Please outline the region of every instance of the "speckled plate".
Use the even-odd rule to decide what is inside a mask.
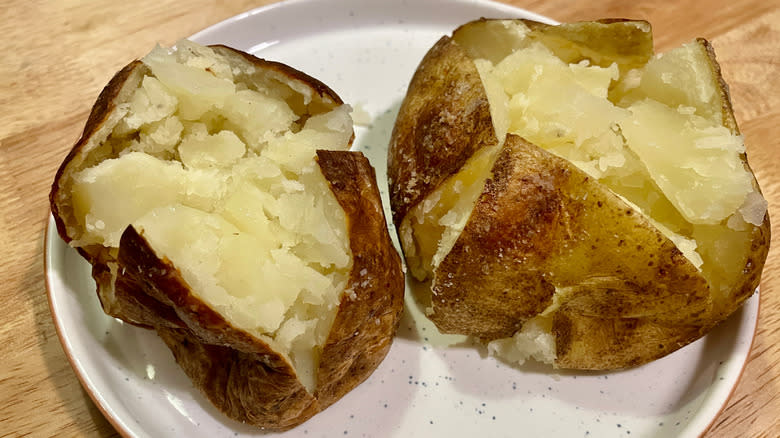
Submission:
[[[696,437],[705,431],[727,400],[742,371],[755,330],[759,297],[753,296],[743,308],[705,338],[665,358],[635,369],[609,373],[563,373],[532,363],[517,369],[483,356],[484,352],[461,337],[439,335],[410,298],[398,336],[387,358],[364,384],[306,423],[280,437],[358,436],[363,437],[492,437],[513,436],[564,437]],[[470,0],[303,0],[285,2],[247,12],[196,34],[193,39],[202,43],[222,43],[292,65],[331,85],[343,99],[366,111],[372,121],[356,129],[356,146],[370,158],[382,181],[386,162],[386,147],[396,112],[415,67],[432,43],[461,23],[483,16],[548,19],[501,4]],[[46,266],[48,290],[53,317],[66,354],[87,392],[122,436],[135,437],[180,436],[184,437],[255,436],[263,432],[224,418],[193,387],[175,363],[169,351],[152,332],[125,325],[101,313],[87,262],[59,239],[50,220],[46,240]]]

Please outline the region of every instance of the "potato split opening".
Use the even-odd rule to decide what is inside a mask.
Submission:
[[[72,189],[74,217],[86,232],[74,238],[73,246],[101,245],[116,248],[127,225],[135,227],[161,258],[171,259],[196,296],[225,317],[230,324],[260,338],[290,358],[302,383],[313,393],[319,356],[333,322],[353,263],[349,242],[346,217],[314,159],[317,149],[348,150],[353,133],[348,106],[324,101],[295,80],[267,73],[260,78],[251,62],[239,66],[224,59],[218,50],[181,41],[175,50],[157,48],[142,60],[147,69],[134,92],[115,110],[122,114],[101,146],[111,158],[87,166],[74,175]]]
[[[647,55],[626,56],[608,42],[609,32],[651,32],[639,23],[625,23],[603,32],[607,24],[583,23],[536,29],[517,21],[488,20],[462,27],[452,37],[474,61],[486,92],[497,137],[502,140],[507,133],[515,134],[569,161],[608,188],[643,215],[665,235],[706,278],[716,307],[733,291],[750,252],[751,225],[761,225],[767,205],[754,183],[752,174],[743,162],[744,144],[733,120],[723,120],[727,106],[705,45],[697,40],[661,55],[651,57],[652,47],[646,47]],[[478,152],[455,174],[409,211],[399,230],[411,273],[419,280],[436,278],[436,269],[464,229],[501,146]],[[530,319],[513,340],[496,340],[489,349],[515,362],[531,356],[549,363],[555,359],[554,342],[539,334],[550,328],[543,317]],[[598,52],[564,37],[578,34],[583,26],[601,27],[590,37],[599,38],[598,31],[606,35],[605,49]],[[512,342],[525,353],[507,353]],[[552,314],[558,304],[557,298],[544,315]]]

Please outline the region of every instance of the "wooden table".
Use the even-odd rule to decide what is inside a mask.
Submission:
[[[157,42],[169,44],[200,29],[270,1],[234,0],[190,0],[184,3],[171,0],[0,0],[0,39],[2,46],[0,65],[0,177],[3,189],[0,193],[0,234],[7,256],[0,269],[0,301],[3,309],[0,327],[0,436],[112,436],[116,433],[81,387],[63,352],[53,326],[44,284],[43,235],[48,215],[47,195],[55,170],[80,133],[91,105],[105,82],[129,60],[144,54]],[[711,39],[731,89],[736,116],[745,136],[750,160],[773,213],[780,210],[780,148],[780,2],[773,0],[651,1],[511,0],[514,4],[562,21],[617,17],[645,18],[653,24],[657,49],[663,50],[700,36]],[[706,437],[780,437],[780,251],[775,237],[763,274],[758,330],[745,371],[726,408],[716,419]],[[773,236],[780,235],[777,226],[773,226]]]

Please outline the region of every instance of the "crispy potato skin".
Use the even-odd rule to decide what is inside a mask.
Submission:
[[[596,181],[570,163],[514,135],[509,135],[494,165],[492,178],[488,180],[461,235],[438,269],[433,286],[433,313],[430,317],[441,331],[472,334],[487,339],[511,336],[526,321],[550,305],[556,288],[566,290],[564,306],[571,313],[606,318],[643,318],[670,325],[694,323],[711,308],[707,283],[674,245],[629,206]],[[567,338],[561,335],[558,339],[558,362],[566,360]],[[578,340],[587,344],[592,332],[582,332]],[[643,263],[634,262],[641,255]]]
[[[361,153],[319,150],[317,154],[318,162],[338,201],[346,213],[354,264],[347,289],[354,292],[354,297],[343,294],[337,316],[325,345],[320,362],[318,386],[316,396],[323,408],[331,404],[370,375],[389,351],[393,336],[397,329],[402,311],[405,284],[401,269],[401,260],[390,239],[373,168]]]
[[[555,363],[559,368],[603,370],[616,369],[640,365],[670,353],[705,335],[712,326],[682,325],[666,325],[642,318],[603,318],[582,314],[565,306],[554,315],[553,332],[556,338],[558,358]],[[598,362],[594,362],[594,356],[599,356]]]
[[[229,347],[199,342],[186,330],[158,328],[157,333],[171,350],[177,362],[192,381],[210,401],[229,417],[241,422],[277,430],[287,430],[301,423],[320,411],[319,403],[300,383],[290,365],[275,353],[250,353]]]
[[[510,134],[496,157],[490,175],[460,236],[436,269],[431,284],[431,319],[442,332],[466,334],[489,340],[510,336],[528,320],[555,302],[559,307],[551,315],[552,333],[557,341],[555,367],[581,369],[612,369],[638,365],[663,356],[695,340],[737,309],[757,288],[770,240],[769,216],[750,232],[748,256],[740,277],[724,301],[711,292],[705,278],[659,230],[634,209],[568,161]],[[420,64],[406,96],[390,142],[388,171],[394,222],[400,225],[409,211],[448,178],[457,175],[460,166],[483,145],[494,144],[492,124],[482,123],[485,112],[477,112],[463,101],[449,101],[428,83],[460,80],[452,71],[471,71],[474,57],[495,55],[494,51],[459,47],[458,41],[472,41],[492,20],[481,19],[455,29],[452,39],[442,38]],[[652,55],[652,37],[649,24],[617,19],[559,27],[524,21],[554,52],[571,57],[570,63],[586,58],[605,66],[617,61],[621,71],[643,65]],[[729,94],[710,44],[699,38],[709,55],[711,69],[720,90],[723,124],[735,134],[739,133],[732,111]],[[430,148],[430,138],[443,138],[456,144],[450,148],[461,153],[448,157],[448,166],[423,174],[440,150]],[[446,117],[456,120],[474,118],[463,125],[485,130],[482,135],[471,131],[456,138],[457,132],[434,126],[428,121]],[[486,90],[469,77],[463,81],[475,92],[468,102],[480,102]],[[416,178],[432,182],[414,191],[409,177],[414,169]],[[457,63],[467,63],[449,69],[442,67]],[[449,84],[447,89],[457,89],[457,84]],[[436,74],[451,76],[432,78]]]
[[[394,129],[388,154],[388,176],[394,224],[398,227],[406,213],[451,175],[457,172],[474,152],[483,147],[497,144],[490,113],[489,103],[476,67],[463,50],[448,37],[443,37],[433,47],[424,58],[409,84],[409,91],[401,105]]]
[[[195,295],[178,270],[169,260],[159,258],[145,239],[130,225],[122,235],[118,257],[119,273],[115,286],[116,304],[120,306],[125,317],[138,316],[135,322],[154,328],[172,352],[177,362],[199,390],[219,409],[232,419],[263,427],[285,430],[303,422],[320,410],[316,398],[305,390],[288,360],[263,341],[233,326]]]
[[[300,381],[291,363],[266,342],[229,324],[225,318],[199,299],[170,260],[160,257],[132,225],[123,232],[118,250],[96,245],[76,248],[91,264],[99,298],[105,313],[131,324],[155,330],[171,350],[176,360],[198,389],[221,411],[231,418],[271,430],[286,430],[296,426],[336,401],[368,377],[389,351],[402,312],[404,287],[400,258],[393,246],[388,232],[373,168],[361,153],[342,151],[318,151],[318,165],[347,216],[350,246],[354,257],[352,270],[333,325],[322,354],[315,392],[310,394]],[[90,115],[83,133],[57,172],[50,194],[51,210],[60,235],[67,243],[79,237],[70,198],[73,174],[104,159],[115,157],[95,152],[111,130],[110,118],[116,107],[136,89],[147,68],[139,61],[134,61],[115,75],[101,93]],[[259,73],[280,81],[291,80],[310,86],[317,101],[313,110],[325,110],[341,104],[341,99],[323,83],[283,64],[263,60],[223,46],[214,49],[227,57],[253,64]]]

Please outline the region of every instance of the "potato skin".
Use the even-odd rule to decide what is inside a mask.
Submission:
[[[622,71],[643,66],[653,55],[653,42],[650,23],[643,20],[632,20],[617,18],[611,18],[587,22],[568,23],[566,26],[552,25],[525,19],[519,19],[514,21],[522,23],[536,34],[528,36],[532,39],[543,37],[544,43],[567,62],[577,63],[584,59],[603,68],[616,63]],[[491,31],[486,27],[493,23],[506,20],[482,18],[462,25],[453,31],[452,38],[457,42],[474,38],[484,38],[484,34]],[[484,50],[491,49],[486,46],[481,53],[469,52],[471,58],[484,57],[490,59],[492,54]]]
[[[331,404],[370,375],[388,352],[402,313],[405,286],[400,257],[393,246],[387,227],[374,170],[362,153],[319,150],[317,154],[318,162],[338,201],[346,213],[350,238],[350,246],[354,256],[347,290],[354,292],[354,297],[343,293],[340,307],[322,354],[320,362],[318,386],[316,396],[323,408]]]
[[[317,157],[319,166],[346,215],[350,246],[354,259],[347,286],[341,297],[340,307],[323,350],[314,393],[308,393],[288,359],[263,340],[233,326],[221,315],[198,298],[170,260],[157,255],[144,236],[131,226],[122,233],[118,250],[95,245],[76,248],[91,264],[99,298],[105,313],[131,324],[155,330],[171,350],[176,360],[198,389],[221,411],[233,419],[271,430],[287,430],[305,421],[340,398],[368,377],[389,351],[402,312],[404,287],[400,258],[390,240],[373,169],[366,158],[359,152],[319,151]],[[114,76],[101,93],[91,112],[82,135],[71,150],[57,172],[50,194],[50,204],[58,232],[66,243],[79,238],[81,231],[74,216],[70,195],[73,176],[81,170],[119,153],[100,149],[113,128],[118,104],[127,100],[149,69],[139,61],[134,61]],[[281,82],[296,82],[309,88],[314,101],[304,118],[343,104],[341,98],[323,83],[284,64],[260,59],[224,46],[211,46],[214,50],[238,64],[253,66],[256,73]]]
[[[388,176],[394,224],[398,227],[406,213],[451,175],[457,172],[470,157],[481,148],[497,144],[490,113],[489,103],[476,67],[463,50],[448,37],[442,37],[425,56],[410,82],[409,91],[401,106],[393,132],[388,153]]]
[[[178,270],[169,260],[159,258],[143,236],[130,225],[123,234],[120,243],[118,262],[118,277],[113,291],[125,316],[141,316],[133,322],[155,329],[172,352],[177,362],[199,390],[221,411],[235,420],[280,430],[288,429],[306,420],[320,410],[316,398],[306,391],[288,360],[263,341],[233,326],[195,295]]]
[[[123,233],[118,260],[119,272],[114,293],[125,315],[142,315],[135,323],[155,328],[193,384],[218,408],[233,419],[273,430],[286,430],[301,423],[336,401],[367,378],[379,364],[388,352],[402,312],[404,287],[400,258],[394,249],[388,233],[373,169],[362,153],[342,151],[317,151],[318,162],[339,203],[345,210],[354,260],[346,290],[354,294],[342,293],[339,310],[321,355],[315,394],[308,394],[288,360],[263,341],[229,324],[221,315],[197,298],[171,262],[158,257],[143,237],[131,226]]]
[[[558,306],[550,318],[556,345],[555,367],[579,369],[614,369],[642,364],[663,356],[695,340],[736,310],[757,288],[770,240],[769,216],[750,230],[744,243],[747,258],[725,301],[710,289],[706,279],[656,227],[616,195],[569,162],[510,134],[497,156],[484,187],[459,237],[433,274],[430,291],[431,307],[428,316],[442,332],[472,335],[487,341],[510,336],[531,318],[554,303]],[[418,179],[442,182],[457,175],[465,160],[487,142],[478,142],[493,135],[493,125],[480,123],[484,114],[460,100],[437,106],[445,98],[427,84],[451,79],[427,76],[449,72],[440,66],[462,63],[473,65],[473,56],[489,56],[494,52],[461,48],[458,42],[475,38],[491,20],[480,19],[456,29],[451,39],[444,38],[425,56],[411,83],[390,141],[388,175],[405,175],[414,170]],[[649,23],[609,20],[558,27],[523,20],[545,43],[577,62],[581,56],[596,57],[595,63],[618,62],[621,71],[642,66],[653,54]],[[425,122],[416,116],[421,111],[403,111],[407,108],[426,108],[428,121],[446,117],[456,120],[473,117],[465,126],[479,126],[485,133],[469,132],[453,139],[454,131],[431,128],[422,135]],[[728,93],[710,44],[699,38],[709,56],[711,70],[718,83],[724,127],[738,134]],[[452,150],[462,151],[457,160],[450,158],[445,172],[437,169],[431,177],[423,173],[438,150],[430,148],[430,138],[444,138],[453,143]],[[407,213],[439,186],[431,182],[408,199],[390,196],[396,226],[407,220]],[[405,193],[408,178],[389,179],[391,193]],[[468,79],[473,92],[470,102],[479,102],[485,87]],[[471,66],[458,65],[458,71],[469,71]],[[749,169],[745,155],[742,163]]]
[[[611,19],[602,19],[591,22],[583,22],[571,23],[566,26],[550,25],[529,20],[522,20],[529,28],[544,35],[545,41],[555,41],[550,45],[555,45],[555,42],[576,48],[575,53],[582,54],[578,57],[566,61],[576,63],[585,59],[584,55],[595,64],[606,68],[614,62],[623,70],[640,67],[650,60],[653,54],[653,42],[650,22],[642,20],[632,20],[617,18]]]
[[[219,410],[232,419],[261,427],[276,430],[287,430],[307,420],[321,410],[316,398],[309,394],[300,382],[289,364],[273,352],[266,354],[245,352],[234,348],[196,341],[187,330],[158,328],[157,332],[172,352],[177,362],[193,383]]]
[[[443,332],[468,333],[488,340],[511,336],[523,323],[549,306],[556,288],[565,289],[564,303],[553,320],[553,331],[556,335],[557,366],[592,369],[610,368],[624,360],[609,356],[625,354],[622,343],[612,337],[641,337],[628,322],[663,328],[679,326],[708,326],[707,322],[697,319],[708,314],[712,307],[706,281],[674,245],[645,219],[607,189],[570,163],[514,135],[509,135],[496,161],[492,178],[488,180],[461,235],[438,269],[433,285],[433,312],[429,317]],[[640,347],[631,363],[648,362],[694,339],[685,337],[661,348],[647,349]],[[592,356],[592,347],[615,342],[614,347]],[[591,321],[589,330],[573,330],[582,317]],[[585,358],[568,357],[580,351],[573,348],[579,345],[588,352]],[[595,322],[612,326],[614,331],[594,330]]]
[[[449,332],[468,332],[482,338],[491,339],[511,336],[524,322],[542,311],[551,304],[555,288],[566,289],[566,303],[581,314],[610,318],[641,317],[672,324],[682,321],[692,322],[711,307],[706,282],[676,247],[639,214],[603,186],[570,163],[510,133],[496,161],[492,178],[488,180],[460,237],[439,267],[433,284],[434,312],[430,317],[441,330]],[[633,263],[639,257],[644,263]]]

